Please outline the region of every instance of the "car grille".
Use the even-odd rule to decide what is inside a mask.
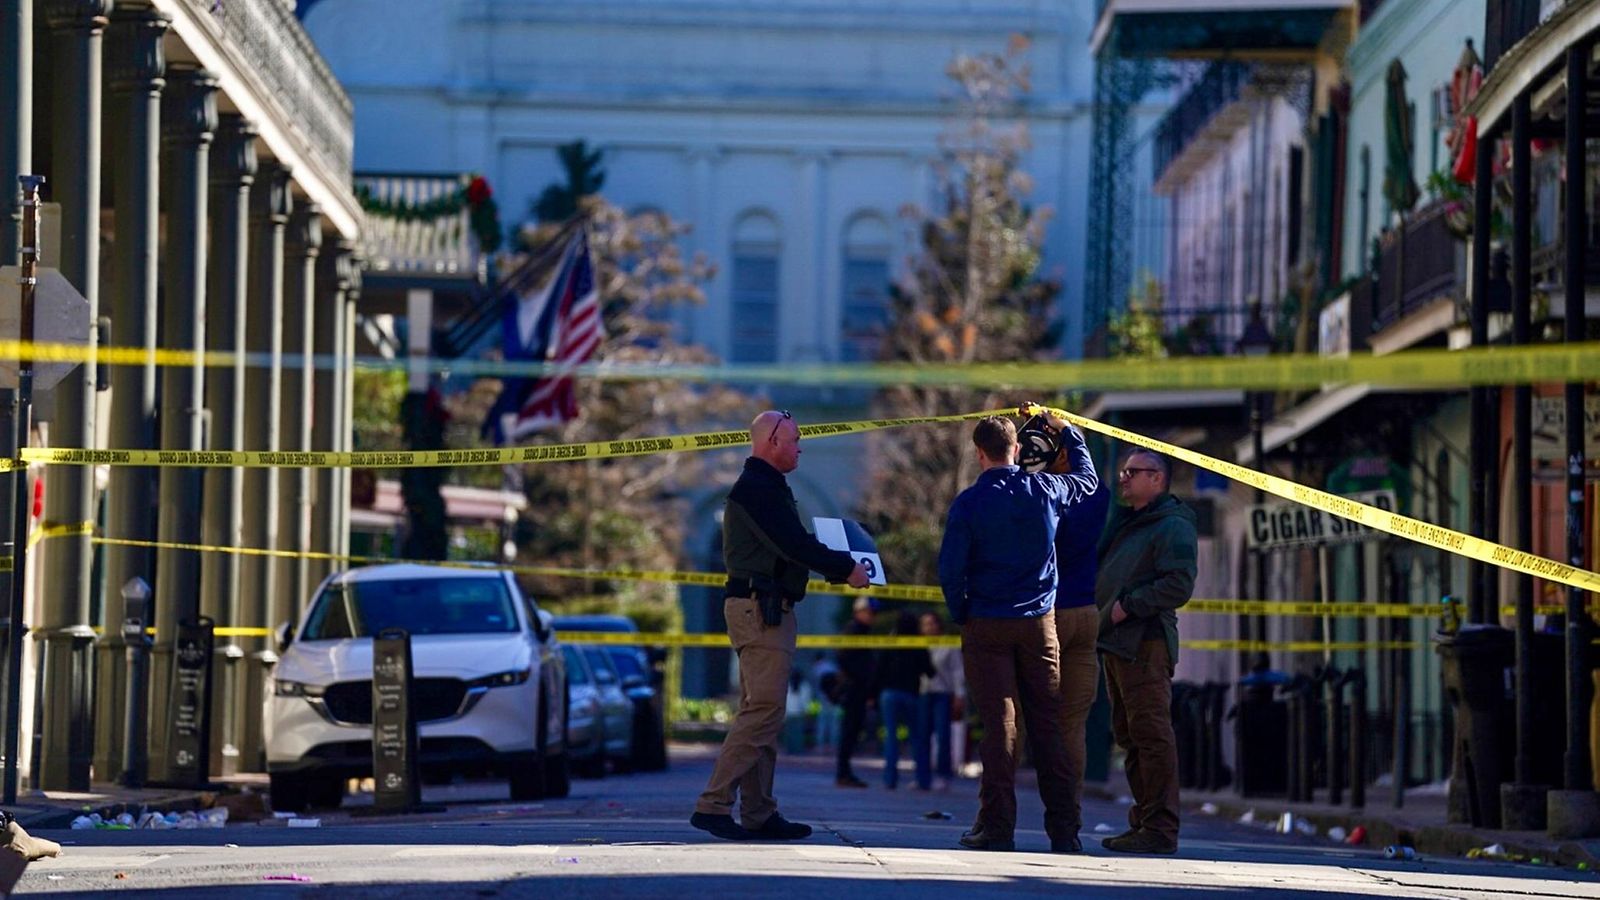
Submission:
[[[466,689],[465,683],[458,679],[448,678],[417,678],[412,683],[412,704],[416,721],[420,723],[453,717],[461,708]],[[322,698],[329,715],[337,721],[350,724],[366,725],[372,723],[372,689],[370,681],[353,681],[330,684]]]

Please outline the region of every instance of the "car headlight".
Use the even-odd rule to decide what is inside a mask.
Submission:
[[[527,682],[533,673],[531,665],[528,669],[507,671],[479,678],[468,683],[469,688],[476,687],[487,688],[520,685]]]
[[[309,684],[279,679],[274,681],[274,695],[281,697],[302,697],[313,698],[322,697],[326,690],[326,686]]]

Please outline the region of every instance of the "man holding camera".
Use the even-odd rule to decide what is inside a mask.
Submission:
[[[767,410],[756,417],[751,426],[752,454],[726,500],[723,521],[723,552],[727,577],[724,608],[731,643],[739,659],[741,694],[739,708],[706,787],[689,822],[695,827],[727,840],[796,840],[812,834],[810,826],[788,821],[779,814],[772,793],[778,738],[781,732],[797,634],[793,605],[803,599],[810,571],[815,570],[830,581],[864,589],[870,581],[866,569],[849,554],[826,547],[805,529],[785,476],[797,468],[800,454],[798,425],[788,411]],[[735,793],[740,796],[740,822],[731,816]]]

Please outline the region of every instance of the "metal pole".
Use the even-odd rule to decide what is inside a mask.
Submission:
[[[1512,109],[1512,177],[1513,191],[1512,288],[1512,344],[1520,347],[1529,343],[1531,306],[1531,240],[1532,218],[1530,129],[1531,114],[1529,94],[1525,92],[1514,98]],[[1515,681],[1516,730],[1514,779],[1517,784],[1533,783],[1531,747],[1534,725],[1531,665],[1533,622],[1533,576],[1520,574],[1516,576]],[[1513,390],[1513,418],[1514,446],[1513,475],[1516,497],[1514,544],[1518,550],[1531,551],[1532,519],[1531,386],[1519,383]]]
[[[29,513],[27,468],[19,467],[13,470],[14,504],[13,561],[8,635],[5,766],[3,784],[3,803],[13,806],[17,800],[20,729],[22,639],[25,633],[24,604],[27,575],[27,526]],[[34,329],[34,304],[39,255],[39,190],[45,180],[41,175],[19,175],[23,198],[19,336],[32,337]],[[33,365],[30,359],[18,359],[18,385],[15,395],[15,448],[27,447],[31,424]]]
[[[1265,392],[1255,392],[1252,403],[1253,449],[1257,468],[1264,473],[1267,469],[1264,446]],[[1267,550],[1258,550],[1255,555],[1255,576],[1258,594],[1257,599],[1264,601],[1268,599],[1268,563]],[[1256,615],[1252,635],[1254,639],[1263,643],[1267,642],[1267,616]],[[1267,493],[1257,488],[1255,499],[1257,506],[1267,502]]]
[[[1496,138],[1494,132],[1487,130],[1480,135],[1475,167],[1474,196],[1474,217],[1471,257],[1471,308],[1470,319],[1471,345],[1476,348],[1486,347],[1489,298],[1492,208],[1493,202],[1492,185]],[[1487,489],[1485,469],[1490,451],[1487,438],[1487,390],[1482,387],[1472,387],[1469,394],[1470,425],[1468,530],[1473,536],[1485,537]],[[1485,602],[1489,567],[1481,561],[1468,561],[1467,610],[1470,623],[1484,623],[1490,621]]]
[[[1586,121],[1588,43],[1567,49],[1566,163],[1565,284],[1565,341],[1572,345],[1584,340],[1587,221],[1586,208]],[[1588,790],[1591,786],[1589,773],[1586,650],[1588,641],[1583,590],[1568,587],[1566,599],[1566,644],[1567,742],[1563,769],[1564,787],[1568,790]],[[1565,385],[1567,472],[1566,548],[1570,563],[1582,568],[1584,562],[1583,528],[1586,459],[1585,448],[1584,384],[1570,383]]]

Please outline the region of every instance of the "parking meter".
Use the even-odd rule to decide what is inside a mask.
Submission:
[[[120,592],[125,606],[122,632],[126,647],[125,652],[127,679],[124,762],[123,784],[130,787],[143,786],[148,766],[146,697],[151,640],[146,630],[149,615],[150,587],[141,577],[135,576],[125,583]]]

